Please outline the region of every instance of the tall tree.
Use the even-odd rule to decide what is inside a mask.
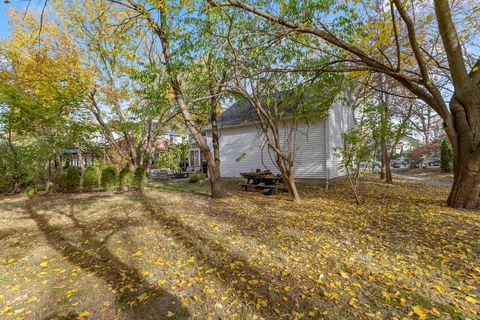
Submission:
[[[213,198],[223,198],[226,194],[221,181],[219,159],[215,162],[215,157],[212,153],[210,147],[202,134],[202,130],[192,111],[198,104],[198,100],[193,98],[188,100],[187,90],[182,77],[184,73],[183,67],[186,61],[184,60],[185,56],[179,52],[179,48],[183,49],[182,44],[182,40],[188,37],[191,32],[184,27],[188,25],[188,21],[181,18],[186,11],[194,10],[193,3],[187,8],[185,4],[172,1],[150,1],[142,2],[131,0],[110,0],[111,3],[118,4],[127,11],[133,20],[132,16],[141,17],[143,23],[146,28],[157,36],[161,47],[163,62],[166,67],[169,79],[170,86],[185,124],[200,150],[204,159],[207,163],[212,195]],[[187,47],[188,51],[194,48]]]
[[[261,20],[243,15],[229,15],[225,22],[229,26],[224,29],[225,34],[219,35],[226,40],[225,50],[232,70],[233,80],[229,82],[228,89],[235,97],[245,101],[250,105],[256,115],[257,123],[263,142],[273,156],[273,161],[288,189],[293,200],[301,200],[295,183],[296,151],[300,147],[296,144],[299,125],[324,120],[327,114],[328,109],[332,104],[338,91],[337,87],[341,86],[341,79],[337,77],[316,77],[314,85],[307,83],[310,79],[304,74],[290,74],[286,72],[269,72],[268,69],[282,61],[294,61],[304,53],[293,43],[287,43],[277,42],[275,38],[264,34],[263,29],[267,29],[271,26],[263,24]],[[258,31],[259,37],[250,37]],[[271,51],[276,53],[273,57]],[[317,89],[322,88],[323,92]]]
[[[305,39],[302,43],[306,49],[322,52],[327,45],[339,49],[338,55],[327,64],[311,65],[311,70],[339,72],[362,70],[385,74],[404,87],[438,113],[444,122],[443,126],[452,146],[454,154],[454,183],[447,202],[451,207],[466,208],[476,208],[480,202],[480,122],[480,59],[469,53],[471,48],[470,44],[478,40],[478,25],[471,22],[478,21],[479,9],[479,2],[470,1],[450,2],[446,0],[433,0],[433,9],[428,1],[403,2],[399,0],[390,0],[384,8],[382,21],[373,22],[369,17],[369,9],[378,7],[376,2],[365,0],[354,1],[351,6],[320,1],[291,2],[277,1],[266,3],[262,1],[249,2],[233,0],[218,2],[207,0],[213,6],[232,6],[251,13],[277,24],[285,29],[284,38],[288,38],[285,34],[304,35]],[[437,79],[447,75],[451,80],[452,93],[448,94]]]

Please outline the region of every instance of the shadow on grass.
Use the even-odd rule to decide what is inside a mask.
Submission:
[[[110,252],[107,246],[108,238],[124,228],[135,224],[132,218],[117,219],[113,218],[108,220],[110,233],[101,241],[93,231],[99,222],[95,220],[94,224],[83,223],[76,218],[75,205],[71,201],[69,213],[60,213],[68,217],[74,226],[63,229],[49,224],[49,215],[37,213],[36,200],[32,199],[26,202],[26,212],[35,222],[39,229],[45,236],[50,246],[56,250],[65,257],[73,264],[83,269],[94,273],[118,293],[116,302],[117,307],[125,311],[124,316],[130,319],[173,319],[167,316],[169,311],[175,314],[175,319],[187,319],[190,315],[188,310],[183,308],[179,299],[161,288],[148,284],[135,268],[127,265]],[[63,232],[73,232],[80,237],[71,240]],[[85,205],[85,201],[98,201],[98,197],[93,199],[82,199],[82,205]],[[140,303],[138,297],[142,295],[146,298]],[[55,318],[55,313],[45,319]],[[130,308],[128,304],[134,301],[136,302]]]
[[[200,234],[193,228],[184,224],[173,216],[165,212],[161,208],[162,204],[143,194],[138,194],[138,199],[144,206],[146,211],[150,212],[152,218],[180,244],[188,250],[189,254],[195,256],[198,265],[208,270],[215,270],[213,274],[228,287],[235,290],[237,298],[242,299],[245,303],[256,309],[255,313],[269,319],[283,318],[287,315],[291,316],[293,311],[307,314],[314,310],[327,309],[330,303],[327,299],[323,298],[324,294],[321,288],[317,287],[311,291],[309,297],[302,295],[294,279],[287,276],[283,278],[279,273],[272,277],[270,270],[263,270],[252,265],[241,255],[228,251],[217,241],[208,238]],[[345,307],[345,316],[350,313]],[[290,286],[290,290],[285,290],[285,286]],[[250,280],[256,280],[253,284]]]
[[[180,182],[149,182],[149,186],[150,188],[162,191],[171,191],[185,193],[193,194],[201,196],[210,196],[209,183],[196,183]]]

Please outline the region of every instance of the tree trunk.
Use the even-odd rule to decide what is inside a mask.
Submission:
[[[212,198],[216,199],[225,197],[227,195],[223,186],[221,179],[220,171],[219,166],[217,166],[211,156],[209,151],[207,151],[210,156],[209,155],[209,160],[207,160],[207,164],[209,173],[209,179],[211,187]]]
[[[472,136],[470,130],[457,130],[459,131],[458,138],[458,150],[454,154],[454,174],[453,185],[447,200],[447,204],[454,208],[474,209],[478,207],[480,203],[479,199],[480,195],[480,150],[477,146],[477,149],[473,151],[469,142]],[[459,125],[457,122],[457,128]]]
[[[292,173],[289,177],[285,177],[284,179],[286,184],[287,184],[288,189],[291,196],[294,201],[298,201],[301,199],[298,192],[294,178],[293,174]]]
[[[381,154],[381,162],[380,175],[380,179],[383,180],[385,179],[386,165],[386,160],[387,150],[385,138],[382,133],[382,135],[380,140]]]
[[[470,162],[459,164],[457,163],[455,170],[454,179],[454,183],[447,201],[447,204],[452,207],[457,208],[473,209],[477,208],[479,204],[480,188],[480,167],[478,163],[474,163],[471,160]]]
[[[393,180],[391,166],[391,159],[388,154],[386,154],[384,164],[385,162],[385,182],[388,183],[393,183]]]

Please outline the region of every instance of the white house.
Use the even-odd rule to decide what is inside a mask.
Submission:
[[[321,183],[343,175],[338,169],[338,160],[335,149],[343,147],[343,134],[352,128],[354,124],[353,112],[351,104],[344,94],[339,94],[330,107],[326,118],[300,122],[295,133],[295,157],[294,174],[296,179],[301,182]],[[256,113],[246,101],[236,103],[224,111],[219,118],[220,139],[221,177],[240,177],[240,173],[247,172],[254,172],[258,169],[263,170],[271,170],[275,175],[279,172],[274,163],[274,154],[270,152],[263,140],[263,136],[256,120]],[[211,131],[206,129],[206,138],[211,147]],[[287,132],[284,127],[283,132]]]

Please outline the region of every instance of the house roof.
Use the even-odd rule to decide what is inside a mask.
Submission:
[[[224,111],[220,116],[217,122],[222,125],[232,125],[239,124],[245,122],[252,122],[258,120],[258,117],[255,110],[250,103],[244,100],[240,100],[235,103]]]
[[[218,120],[218,124],[222,126],[227,126],[258,121],[258,116],[256,111],[250,103],[244,99],[240,99],[222,113]],[[302,108],[301,113],[305,114],[309,113],[318,115],[320,118],[322,113],[326,116],[326,112],[333,102],[335,97],[338,93],[337,88],[333,88],[322,90],[322,92],[313,94],[308,94],[304,93],[300,100],[298,97],[292,99],[299,99],[297,103],[308,101],[313,102],[317,105],[313,108],[307,103],[302,103]],[[282,104],[282,100],[285,96],[285,104],[283,107],[284,114],[291,114],[292,110],[292,101],[288,101],[288,91],[285,91],[274,94],[272,99],[277,102],[276,105],[278,106]],[[327,102],[325,110],[322,110],[321,106],[321,102]],[[272,107],[275,105],[273,102]]]

